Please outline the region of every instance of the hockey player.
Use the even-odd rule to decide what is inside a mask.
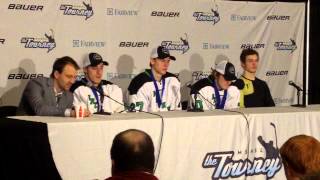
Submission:
[[[165,47],[159,46],[151,51],[150,64],[151,69],[147,69],[143,72],[137,75],[131,82],[128,88],[128,97],[129,103],[131,110],[142,111],[155,112],[160,111],[181,110],[180,103],[181,96],[180,91],[180,83],[178,79],[174,74],[167,72],[169,65],[171,60],[176,60],[175,56],[171,56],[168,50]]]
[[[237,79],[235,75],[235,69],[232,63],[231,63],[226,60],[220,60],[215,63],[215,69],[212,68],[212,73],[206,78],[200,80],[191,86],[191,106],[196,109],[204,110],[223,109],[230,109],[239,107],[240,96],[240,92],[237,87],[231,85],[232,81]]]
[[[108,81],[102,79],[103,75],[104,67],[108,65],[108,62],[104,61],[100,55],[96,53],[89,53],[85,58],[83,64],[83,70],[86,78],[83,78],[72,86],[71,89],[74,95],[74,106],[81,105],[86,107],[92,113],[101,113],[106,112],[111,113],[120,112],[124,110],[124,106],[120,104],[123,103],[123,99],[122,90],[116,85]],[[114,100],[108,98],[110,97],[114,99]],[[113,100],[119,101],[118,103]]]

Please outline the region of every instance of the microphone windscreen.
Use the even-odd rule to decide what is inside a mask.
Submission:
[[[288,83],[290,85],[296,84],[294,82],[290,80]]]
[[[192,88],[192,83],[188,83],[187,82],[186,87],[191,88]]]

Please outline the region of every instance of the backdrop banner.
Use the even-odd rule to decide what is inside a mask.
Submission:
[[[207,76],[216,59],[229,59],[235,66],[239,77],[242,73],[239,57],[243,48],[255,48],[260,54],[259,67],[257,77],[266,81],[271,89],[271,93],[277,106],[289,105],[296,102],[296,90],[287,83],[291,80],[302,86],[305,12],[305,3],[259,2],[244,2],[200,0],[178,0],[174,1],[166,0],[143,1],[139,0],[112,0],[106,1],[90,0],[30,1],[4,0],[0,3],[0,15],[2,20],[0,26],[0,52],[2,61],[0,71],[0,105],[18,105],[23,90],[28,80],[41,76],[49,76],[55,59],[67,55],[72,57],[81,65],[84,56],[91,52],[97,52],[110,64],[105,70],[104,78],[119,85],[125,94],[130,80],[137,74],[149,67],[150,51],[158,45],[166,46],[177,59],[170,66],[169,71],[178,75],[182,85],[182,101],[188,100],[189,90],[186,85]]]

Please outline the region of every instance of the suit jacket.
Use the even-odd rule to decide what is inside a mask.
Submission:
[[[53,78],[39,77],[40,78],[33,79],[29,81],[23,93],[18,109],[17,114],[20,115],[27,115],[50,116],[65,116],[65,110],[72,108],[73,101],[73,97],[72,93],[68,91],[64,91],[58,101],[55,95],[53,82]]]

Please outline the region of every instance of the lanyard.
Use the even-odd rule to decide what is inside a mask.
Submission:
[[[227,94],[227,90],[224,90],[224,94],[222,100],[221,100],[219,92],[217,87],[216,84],[215,80],[214,79],[212,85],[213,87],[215,92],[216,104],[216,109],[223,109],[226,101]]]
[[[100,94],[101,98],[101,99],[100,101],[97,91],[98,93],[98,89],[93,87],[91,87],[91,89],[95,97],[97,104],[98,107],[97,112],[102,112],[103,111],[102,106],[102,104],[101,106],[103,99],[102,101],[103,97],[102,99],[103,94]]]
[[[156,91],[155,93],[156,97],[156,101],[159,108],[161,107],[163,94],[164,94],[165,86],[165,78],[162,79],[162,86],[161,97],[160,95],[158,86],[156,81],[153,75],[152,70],[151,73],[151,78],[154,84]]]

